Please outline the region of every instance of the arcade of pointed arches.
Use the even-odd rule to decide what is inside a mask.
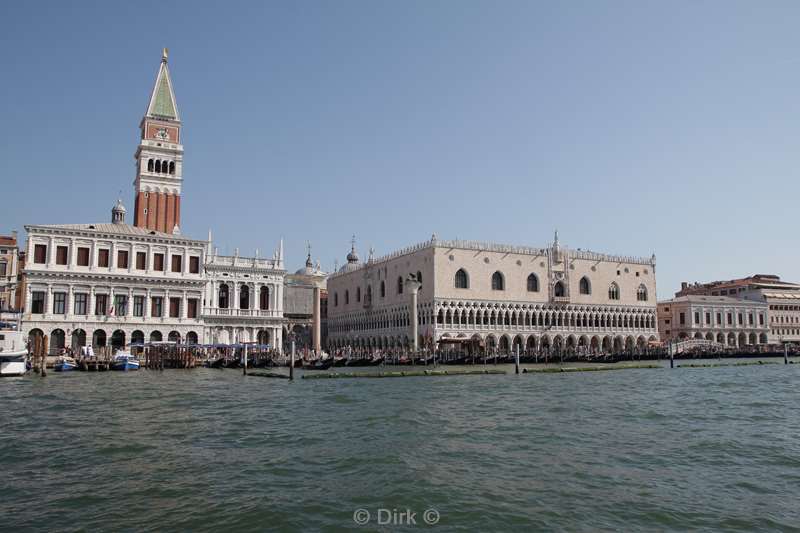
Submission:
[[[526,304],[474,301],[442,301],[435,303],[422,303],[419,307],[419,326],[435,326],[438,338],[474,338],[488,349],[492,348],[492,342],[496,341],[496,349],[504,349],[501,339],[518,337],[524,341],[522,348],[527,350],[529,342],[536,348],[557,346],[557,339],[564,340],[563,347],[568,348],[571,336],[575,341],[574,347],[584,346],[607,352],[628,347],[643,347],[649,342],[657,340],[655,310],[622,306],[611,306]],[[399,305],[379,310],[353,312],[328,321],[329,345],[333,349],[347,346],[387,348],[407,346],[408,330],[410,318],[408,305]],[[501,330],[517,330],[517,334],[505,332]],[[621,344],[614,344],[621,338]]]

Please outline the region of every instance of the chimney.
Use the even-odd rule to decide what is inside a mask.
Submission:
[[[681,290],[686,290],[688,287],[688,282],[682,282],[681,285]]]

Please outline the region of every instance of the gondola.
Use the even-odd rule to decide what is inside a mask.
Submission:
[[[330,368],[333,364],[333,358],[327,358],[325,359],[318,359],[307,364],[303,367],[307,370],[326,370]]]
[[[348,358],[344,357],[334,357],[333,362],[333,366],[336,367],[340,367],[347,366]]]

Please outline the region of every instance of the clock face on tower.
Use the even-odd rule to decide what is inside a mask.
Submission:
[[[160,128],[155,132],[154,137],[160,140],[165,140],[165,141],[169,140],[170,137],[168,132],[166,128]]]

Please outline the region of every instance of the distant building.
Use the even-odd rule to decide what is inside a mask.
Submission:
[[[417,345],[429,347],[446,343],[461,343],[477,351],[541,351],[579,350],[610,353],[642,348],[657,340],[655,256],[647,258],[608,255],[562,247],[556,234],[553,243],[545,249],[476,242],[431,240],[377,259],[371,256],[362,264],[353,244],[344,266],[328,278],[328,346],[333,347],[413,347],[413,331],[417,329]],[[417,299],[418,328],[414,328],[412,302]]]
[[[25,330],[29,336],[49,335],[52,352],[64,347],[76,348],[85,345],[122,347],[129,343],[169,340],[196,343],[202,340],[203,327],[200,314],[205,285],[203,267],[206,242],[132,226],[125,223],[125,208],[119,200],[112,211],[112,223],[49,225],[27,225],[26,306],[23,318]]]
[[[768,344],[769,340],[768,307],[766,303],[725,296],[687,295],[664,301],[658,302],[658,327],[661,339],[665,341],[678,341],[686,339],[701,339],[715,342],[728,347],[742,347]]]
[[[327,332],[325,316],[327,300],[326,281],[328,274],[322,270],[319,263],[314,264],[311,257],[310,247],[305,266],[294,273],[286,276],[284,298],[284,317],[285,321],[284,342],[284,349],[288,350],[291,346],[291,341],[295,342],[296,349],[315,349],[315,323],[319,330],[319,341],[318,350],[326,345]],[[315,314],[315,301],[318,306],[317,310],[318,318]]]
[[[282,349],[284,292],[283,242],[270,258],[222,256],[212,251],[211,235],[207,241],[191,239],[180,234],[180,218],[183,151],[180,122],[165,49],[145,114],[140,123],[141,136],[135,155],[136,163],[134,224],[126,223],[127,210],[119,199],[112,210],[111,223],[43,225],[27,225],[26,261],[16,293],[22,293],[23,329],[30,336],[49,335],[51,352],[67,347],[75,349],[85,345],[122,347],[128,344],[155,341],[179,341],[189,343],[228,343],[256,341]],[[0,292],[6,287],[6,276],[0,275]],[[17,265],[6,260],[8,273]],[[0,240],[0,252],[8,247]]]
[[[19,254],[16,230],[9,236],[0,236],[0,312],[17,311],[18,293]]]
[[[682,283],[681,290],[676,293],[676,297],[692,295],[725,296],[767,303],[768,308],[769,342],[800,342],[800,284],[781,281],[778,275],[757,274],[744,278],[732,280],[690,284],[686,282]]]
[[[240,257],[237,249],[233,256],[222,256],[211,250],[211,240],[209,234],[209,247],[205,264],[205,276],[207,286],[203,317],[207,342],[214,343],[258,342],[263,345],[270,345],[279,349],[283,341],[283,300],[285,271],[283,265],[283,242],[271,258]]]

